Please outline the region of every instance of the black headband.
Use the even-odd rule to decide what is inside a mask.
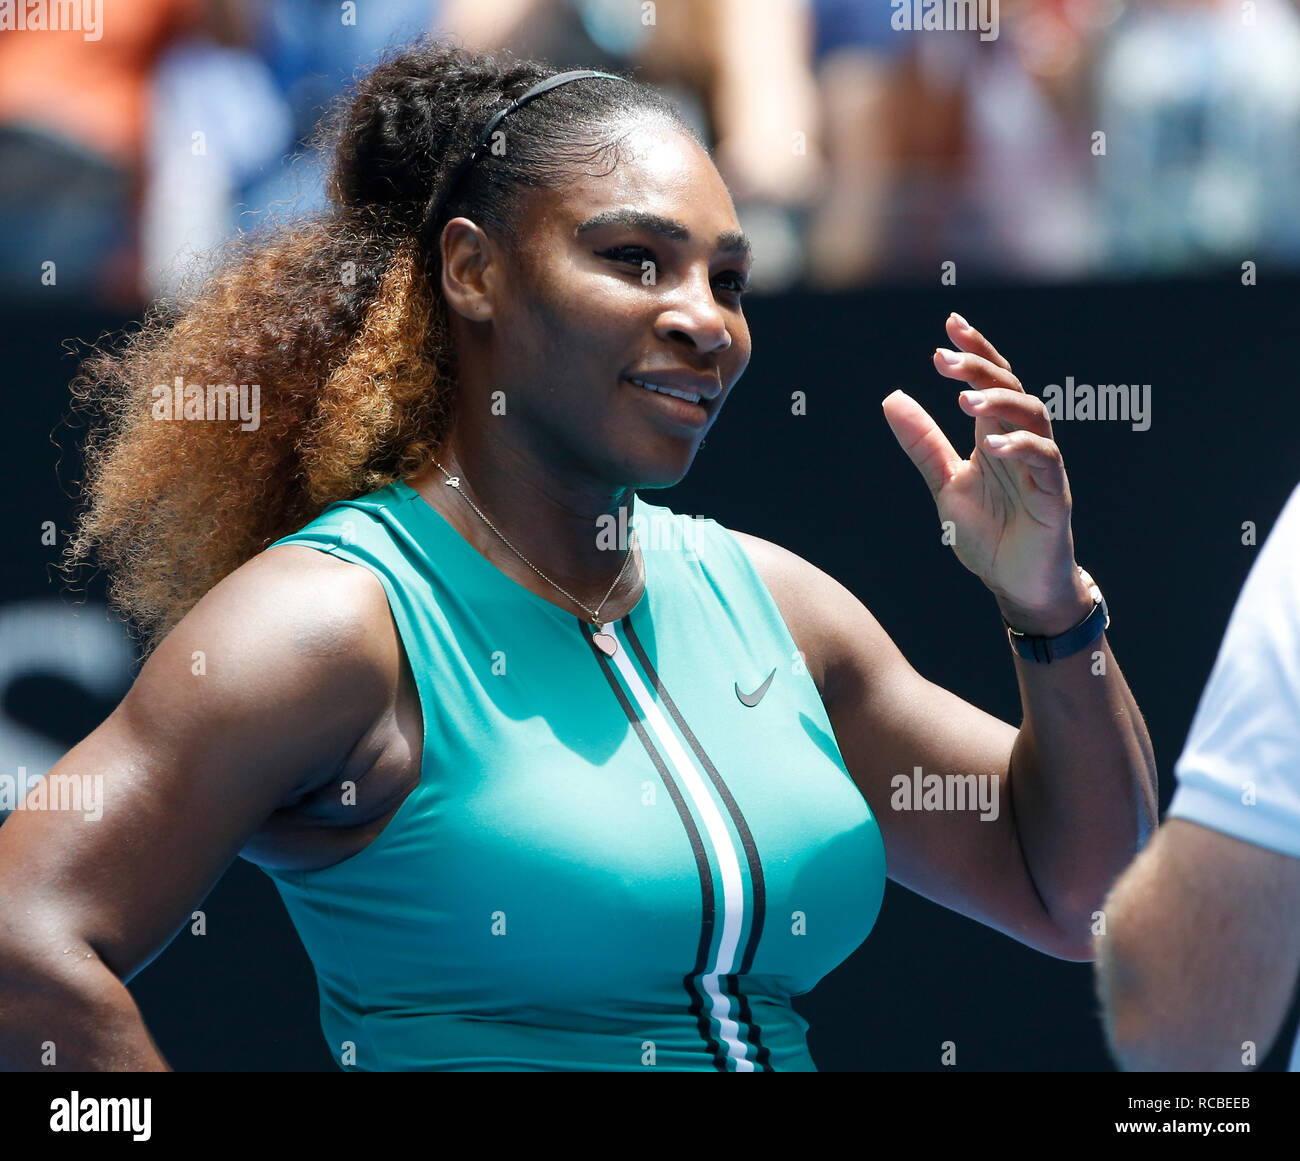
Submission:
[[[441,215],[450,197],[465,174],[487,148],[493,133],[504,118],[524,104],[550,90],[571,81],[587,77],[601,77],[631,83],[627,78],[592,69],[577,69],[556,74],[533,85],[518,97],[507,107],[498,111],[487,123],[473,149],[454,169],[426,220],[427,226],[435,223]]]

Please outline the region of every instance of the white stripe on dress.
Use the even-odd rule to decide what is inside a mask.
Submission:
[[[658,741],[662,755],[688,790],[703,821],[713,847],[721,875],[723,892],[723,929],[713,970],[702,976],[702,986],[712,1004],[712,1015],[717,1022],[729,1057],[736,1062],[736,1071],[754,1071],[754,1064],[747,1056],[747,1044],[741,1039],[739,1025],[730,1014],[730,999],[719,987],[719,977],[731,974],[734,969],[744,915],[745,901],[738,854],[717,805],[707,790],[698,770],[666,719],[638,670],[629,658],[627,637],[617,622],[611,621],[602,626],[601,631],[614,637],[620,645],[611,658],[639,705],[642,715]]]

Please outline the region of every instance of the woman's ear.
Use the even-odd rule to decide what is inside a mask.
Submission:
[[[445,226],[440,239],[442,258],[442,289],[449,308],[464,317],[476,320],[491,318],[493,311],[492,296],[495,268],[491,242],[482,228],[467,218],[452,218]]]

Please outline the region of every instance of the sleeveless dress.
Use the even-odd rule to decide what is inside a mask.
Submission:
[[[683,516],[635,497],[633,519],[646,568],[644,593],[629,614],[602,627],[618,644],[611,657],[596,647],[589,623],[521,586],[492,564],[410,486],[401,482],[329,508],[303,529],[270,545],[306,545],[369,569],[381,580],[418,689],[424,733],[420,782],[369,846],[332,867],[306,871],[262,868],[275,884],[316,971],[323,1035],[343,1070],[603,1070],[815,1071],[802,1018],[789,1003],[847,958],[870,934],[882,900],[886,874],[882,837],[868,805],[846,770],[824,706],[777,606],[736,539],[714,520]]]

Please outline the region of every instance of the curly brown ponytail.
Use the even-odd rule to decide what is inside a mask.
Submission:
[[[573,166],[616,165],[622,130],[633,122],[657,117],[694,136],[671,102],[650,86],[581,81],[558,87],[507,118],[508,147],[472,167],[435,221],[430,213],[450,174],[492,115],[531,84],[558,71],[544,63],[470,52],[451,43],[424,39],[397,51],[337,101],[316,142],[333,153],[329,208],[316,217],[237,236],[222,247],[215,271],[174,305],[155,305],[115,352],[101,349],[83,364],[71,387],[76,407],[92,414],[81,514],[63,557],[66,576],[95,558],[109,571],[109,600],[131,620],[148,652],[210,588],[273,541],[310,521],[331,502],[362,495],[419,469],[437,449],[452,420],[455,377],[437,243],[446,220],[464,215],[505,241],[529,188],[561,188]],[[176,382],[211,398],[213,385],[257,385],[260,414],[256,425],[199,410],[200,417],[167,422],[166,407]]]

